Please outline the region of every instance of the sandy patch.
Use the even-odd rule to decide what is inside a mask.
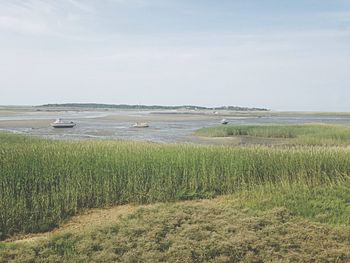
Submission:
[[[83,232],[95,229],[97,227],[114,223],[123,215],[126,215],[134,211],[142,206],[124,205],[109,208],[101,209],[91,209],[84,212],[78,215],[74,216],[64,223],[59,227],[49,232],[29,234],[25,235],[18,235],[4,241],[5,242],[21,243],[24,242],[32,242],[44,239],[48,239],[54,235],[66,233],[76,233]]]

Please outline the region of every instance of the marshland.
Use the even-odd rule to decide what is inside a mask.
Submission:
[[[350,263],[350,0],[302,0],[288,1],[234,0],[208,1],[174,0],[51,0],[2,0],[0,4],[0,263],[98,263],[102,262],[143,263],[167,262],[172,263],[250,263],[275,262]]]
[[[225,262],[267,260],[325,261],[346,262],[350,259],[349,247],[350,243],[350,135],[347,115],[294,113],[292,119],[302,120],[298,124],[280,123],[280,116],[291,118],[289,113],[272,113],[269,124],[261,123],[263,113],[241,113],[239,123],[235,124],[237,115],[224,114],[231,122],[227,125],[219,125],[220,117],[211,112],[184,114],[151,113],[143,114],[130,112],[131,118],[138,114],[139,120],[154,118],[152,124],[162,128],[162,122],[189,122],[198,125],[208,123],[200,128],[188,130],[190,140],[185,143],[166,143],[155,140],[132,141],[114,137],[98,138],[61,138],[44,136],[35,130],[21,130],[16,127],[7,127],[6,132],[0,132],[0,240],[0,262],[39,261],[53,262],[68,261],[73,262],[96,261],[136,262],[175,261],[179,259],[186,261]],[[118,126],[126,119],[120,120],[117,113],[109,117],[110,125]],[[327,118],[323,123],[309,123],[304,120],[316,117],[319,122],[321,118]],[[87,132],[94,130],[93,124],[97,120],[94,115]],[[28,120],[17,120],[17,125],[28,125]],[[68,228],[78,217],[82,218],[74,227]],[[158,130],[154,130],[151,135],[156,138]],[[2,125],[9,125],[9,120],[3,120]],[[319,246],[317,240],[322,240],[323,246]],[[34,125],[37,120],[30,120]]]

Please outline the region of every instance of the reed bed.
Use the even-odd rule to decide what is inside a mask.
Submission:
[[[284,125],[275,124],[271,125],[225,125],[203,128],[196,131],[196,135],[210,137],[219,137],[242,136],[248,136],[266,138],[274,138],[287,139],[290,145],[291,144],[299,145],[338,146],[350,145],[350,126],[346,125],[316,124],[300,124]]]
[[[16,233],[37,232],[51,229],[67,218],[85,208],[98,207],[129,203],[149,203],[159,201],[167,201],[184,200],[228,194],[243,190],[253,189],[260,185],[281,183],[286,184],[299,183],[309,187],[317,185],[338,183],[348,179],[350,174],[350,150],[346,148],[304,147],[281,148],[261,147],[236,148],[228,147],[184,145],[162,145],[149,143],[114,141],[55,141],[40,139],[34,139],[16,135],[0,134],[0,240]]]

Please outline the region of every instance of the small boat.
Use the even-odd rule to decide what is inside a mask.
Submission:
[[[53,127],[56,128],[72,128],[76,125],[75,123],[71,121],[72,122],[66,122],[60,119],[56,119],[53,123],[49,124]]]
[[[228,122],[226,119],[222,119],[221,122],[221,124],[225,125],[229,123]]]
[[[149,127],[149,124],[145,122],[141,123],[143,122],[137,122],[131,126],[134,128],[145,128]]]

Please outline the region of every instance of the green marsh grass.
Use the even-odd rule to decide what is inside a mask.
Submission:
[[[116,141],[55,141],[5,134],[0,134],[0,240],[16,233],[41,232],[52,229],[65,219],[77,213],[82,209],[129,203],[147,203],[206,198],[243,191],[253,190],[262,185],[282,183],[286,185],[298,183],[310,188],[321,185],[328,185],[340,183],[349,179],[350,171],[350,149],[338,147],[289,147],[282,148],[260,147],[235,148],[231,147],[183,145],[163,145],[148,143]]]
[[[269,211],[277,207],[283,207],[295,215],[303,217],[315,222],[350,226],[350,180],[347,180],[334,183],[325,184],[311,187],[302,183],[297,183],[287,184],[283,183],[271,184],[266,184],[258,186],[252,191],[242,191],[234,195],[238,199],[242,209],[246,208],[250,208],[254,211]]]
[[[300,145],[317,145],[321,146],[325,145],[330,146],[345,146],[350,145],[350,126],[346,125],[315,124],[301,124],[283,125],[275,124],[273,125],[223,125],[199,129],[195,134],[199,136],[212,137],[247,136],[265,138],[274,138],[287,139],[289,144]]]

